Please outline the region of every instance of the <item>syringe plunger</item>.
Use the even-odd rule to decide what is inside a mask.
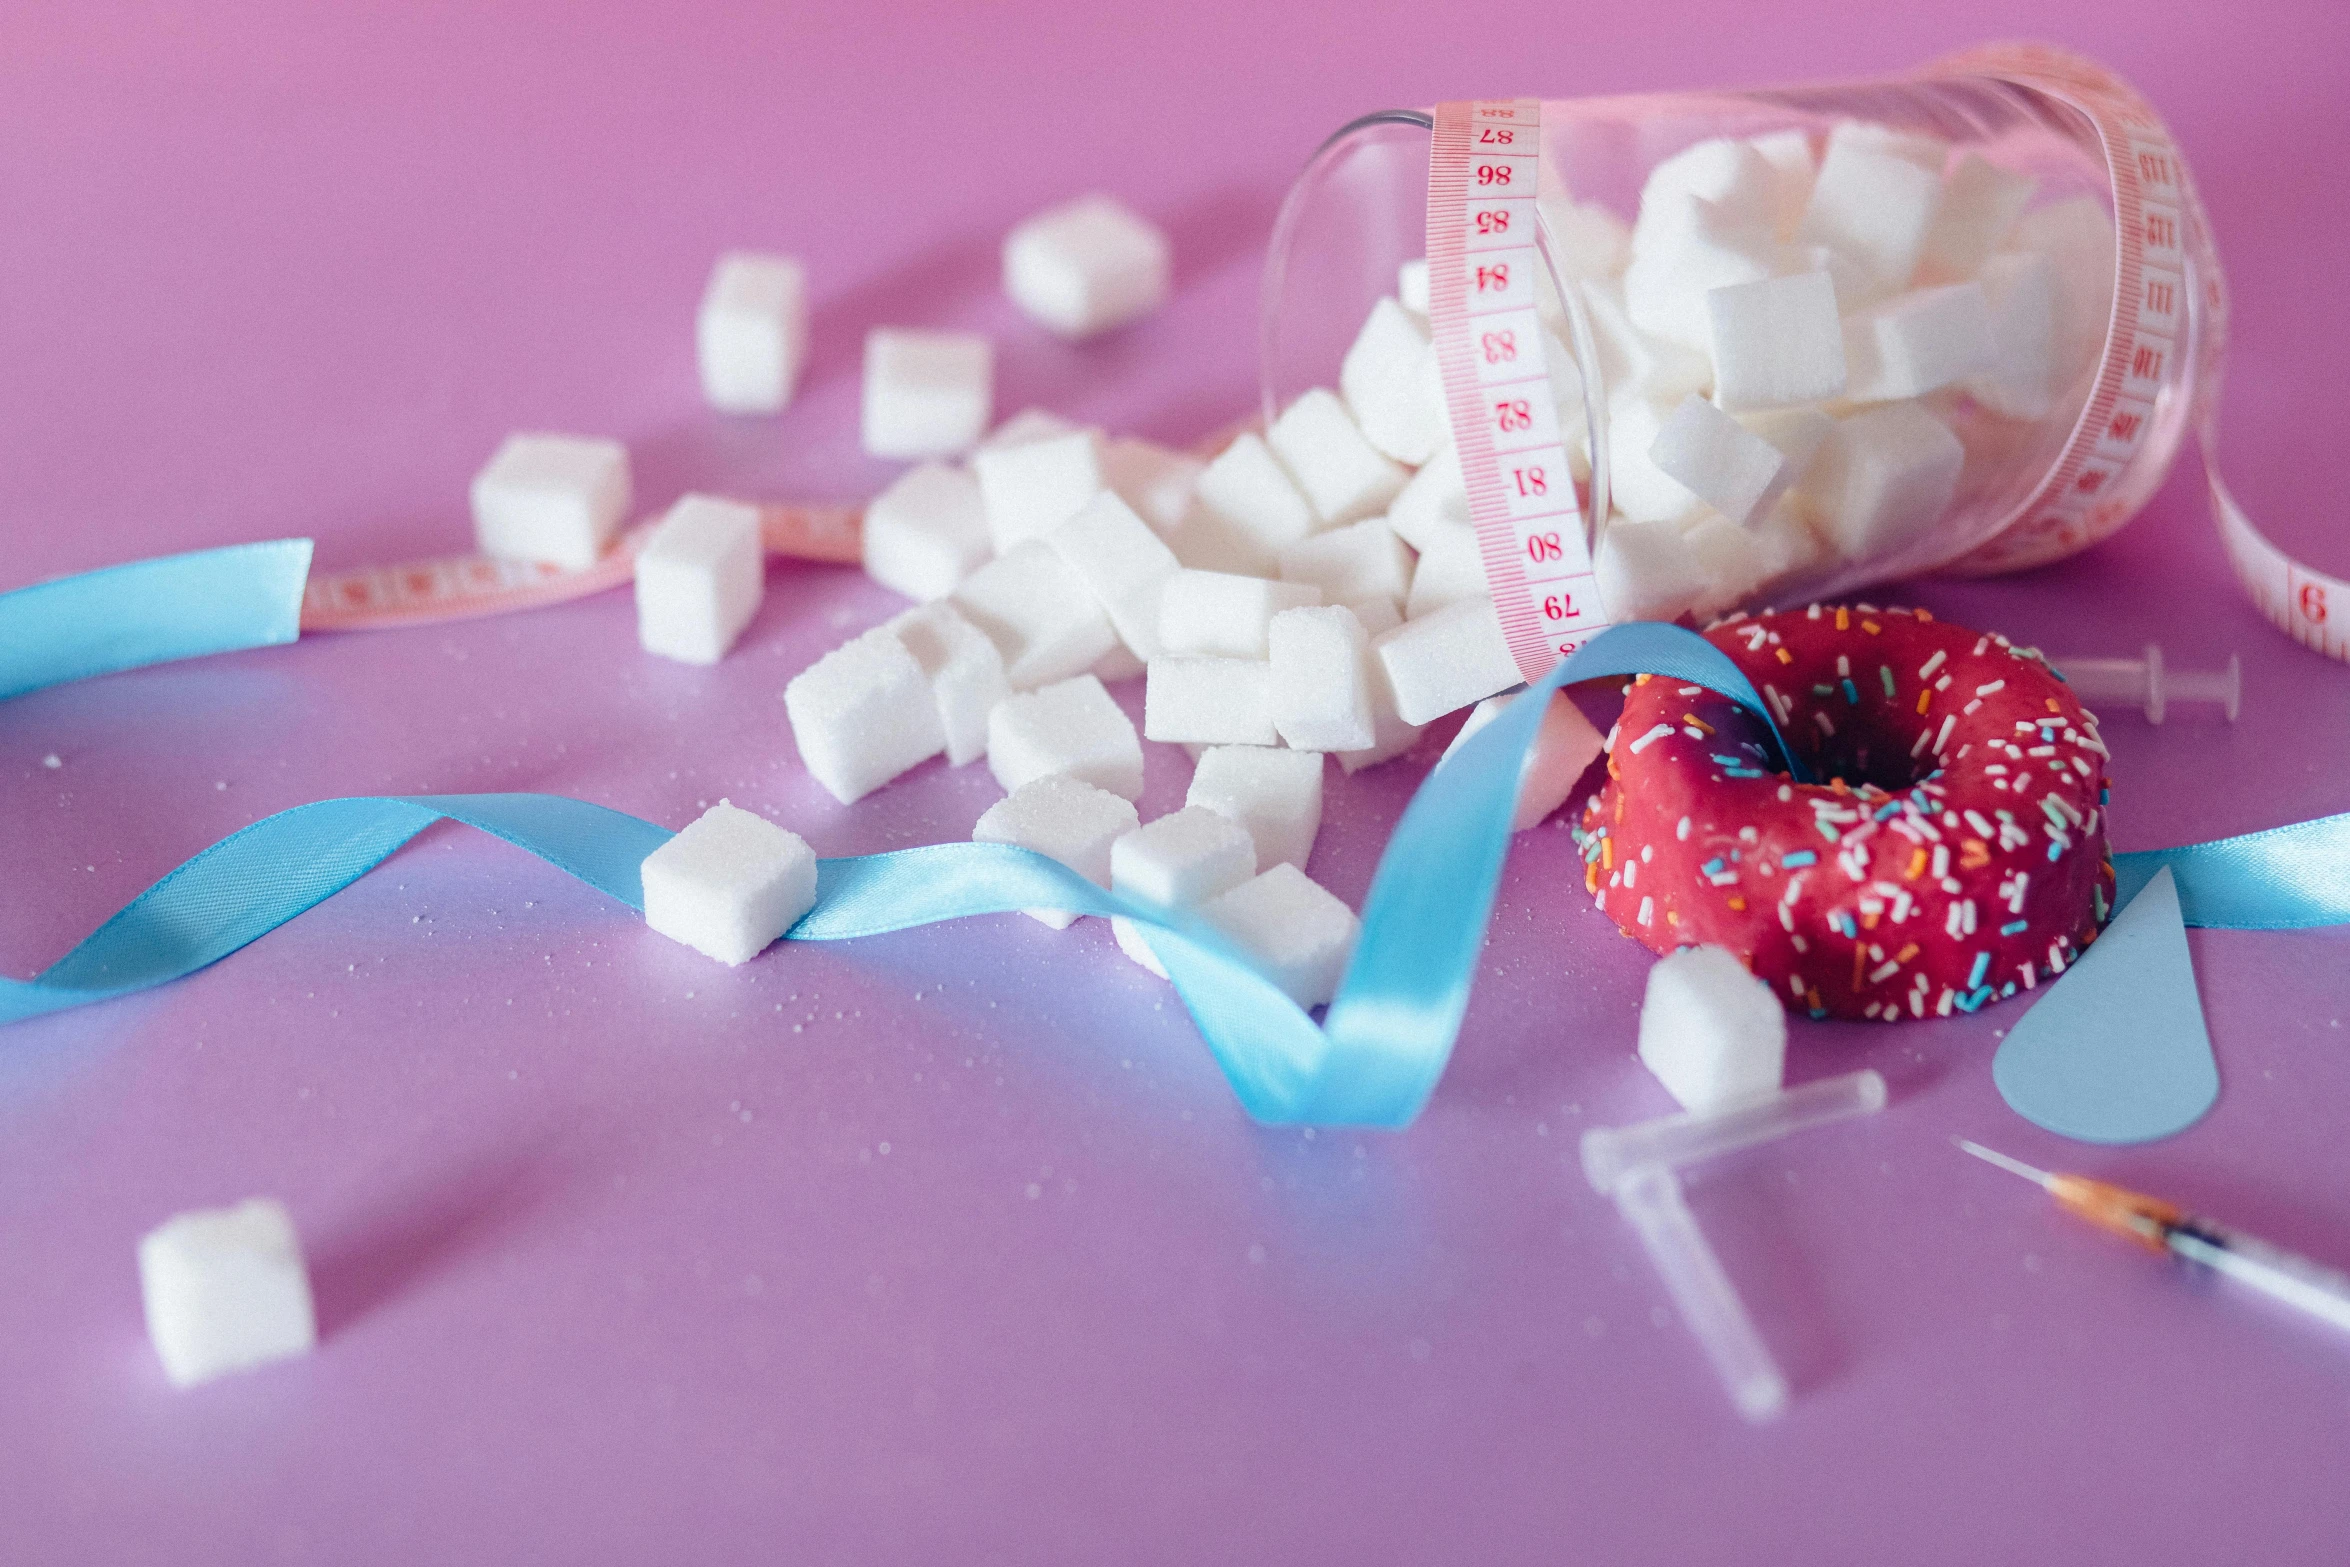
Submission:
[[[2241,697],[2241,660],[2232,654],[2223,668],[2209,671],[2170,670],[2159,644],[2148,643],[2141,658],[2064,658],[2051,661],[2079,697],[2093,704],[2100,701],[2127,701],[2139,705],[2150,723],[2163,723],[2171,704],[2179,702],[2204,703],[2220,707],[2229,723],[2237,720]]]

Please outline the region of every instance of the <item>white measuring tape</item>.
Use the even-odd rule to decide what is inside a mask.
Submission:
[[[2009,526],[1953,564],[1965,574],[2017,571],[2065,557],[2105,537],[2131,518],[2139,501],[2113,493],[2156,425],[2165,375],[2182,352],[2201,358],[2199,435],[2215,519],[2233,570],[2262,613],[2290,637],[2329,657],[2350,662],[2350,584],[2299,563],[2263,536],[2234,500],[2216,470],[2217,369],[2227,339],[2228,308],[2223,277],[2209,231],[2193,218],[2192,178],[2162,122],[2132,88],[2092,62],[2042,45],[1997,44],[1936,63],[1928,74],[2012,80],[2074,107],[2097,129],[2115,200],[2116,284],[2107,348],[2091,394],[2059,458]],[[1431,327],[1488,580],[1512,653],[1530,681],[1609,622],[1597,596],[1584,529],[1548,388],[1543,334],[1536,308],[1536,209],[1542,105],[1534,99],[1451,102],[1435,109],[1428,209]],[[2200,344],[2185,341],[2190,275],[2201,289]]]

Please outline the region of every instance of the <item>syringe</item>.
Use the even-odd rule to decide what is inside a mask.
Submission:
[[[2128,701],[2141,706],[2149,723],[2162,724],[2172,702],[2201,702],[2219,706],[2231,724],[2239,715],[2242,682],[2240,659],[2232,654],[2223,669],[2208,671],[2179,671],[2169,669],[2160,645],[2148,643],[2142,659],[2081,657],[2049,660],[2079,697],[2093,705],[2100,701]]]
[[[2350,1277],[2243,1233],[2187,1213],[2174,1204],[2081,1176],[2040,1170],[1968,1140],[1953,1139],[1962,1150],[2040,1185],[2062,1206],[2077,1215],[2159,1252],[2165,1251],[2222,1274],[2335,1327],[2350,1332]]]

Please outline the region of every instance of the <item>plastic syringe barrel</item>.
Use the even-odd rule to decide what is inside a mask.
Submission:
[[[1810,1083],[1715,1114],[1684,1113],[1617,1128],[1593,1128],[1580,1140],[1583,1168],[1595,1191],[1611,1194],[1631,1171],[1646,1164],[1677,1168],[1826,1122],[1882,1110],[1888,1097],[1883,1077],[1871,1068]]]
[[[1647,1164],[1627,1172],[1613,1190],[1618,1209],[1641,1240],[1690,1331],[1698,1339],[1725,1384],[1737,1409],[1748,1421],[1763,1422],[1784,1412],[1790,1389],[1683,1198],[1678,1177],[1663,1165]]]
[[[2141,707],[2149,723],[2163,723],[2171,706],[2179,702],[2202,702],[2220,708],[2229,723],[2237,720],[2241,699],[2241,660],[2234,656],[2220,669],[2204,671],[2176,670],[2169,666],[2159,644],[2148,643],[2141,658],[2066,658],[2053,661],[2077,696],[2088,702],[2125,701]]]

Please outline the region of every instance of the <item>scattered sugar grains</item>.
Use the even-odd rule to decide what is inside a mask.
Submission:
[[[1008,235],[1002,252],[1005,293],[1032,319],[1067,338],[1081,339],[1148,315],[1164,302],[1170,285],[1171,250],[1164,233],[1105,194],[1081,197],[1026,220]]]
[[[1102,888],[1109,887],[1113,844],[1138,824],[1138,815],[1132,802],[1065,775],[1054,775],[1030,781],[988,809],[973,828],[972,841],[1002,843],[1040,852]],[[1078,915],[1055,908],[1030,908],[1025,913],[1056,930],[1066,928]]]
[[[797,922],[815,903],[817,858],[799,836],[723,799],[646,858],[641,869],[646,920],[653,930],[733,967],[748,961]]]
[[[470,495],[478,547],[487,555],[581,571],[593,565],[609,543],[630,506],[632,490],[627,451],[618,441],[556,434],[510,435],[472,481]]]
[[[230,1208],[183,1212],[142,1237],[137,1256],[148,1334],[172,1383],[183,1388],[224,1374],[307,1353],[316,1343],[316,1323],[309,1281],[292,1221],[282,1203],[257,1197]]]

